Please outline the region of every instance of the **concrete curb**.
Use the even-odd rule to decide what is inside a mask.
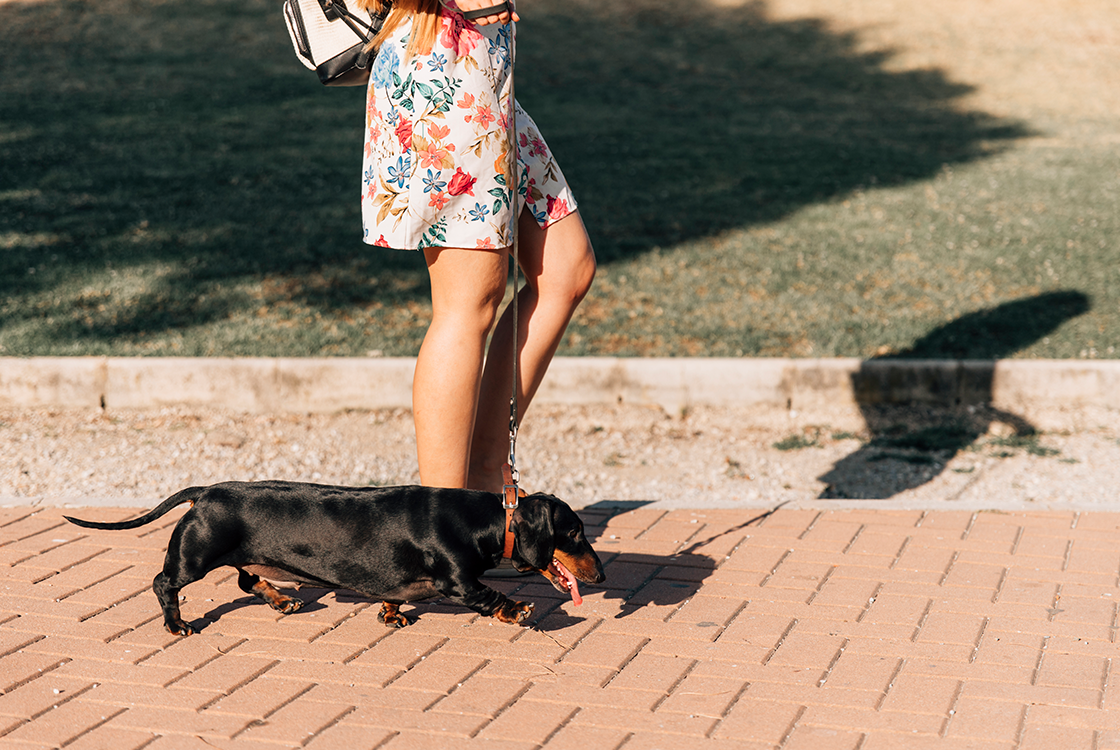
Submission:
[[[984,404],[1011,411],[1047,429],[1074,429],[1088,414],[1120,412],[1120,361],[1038,360],[953,361],[827,359],[609,358],[563,358],[556,358],[538,395],[537,403],[584,405],[625,403],[655,405],[673,413],[690,406],[740,406],[811,413],[881,404],[923,404],[933,406]],[[321,413],[352,409],[409,408],[414,358],[47,358],[0,358],[0,408],[81,408],[134,409],[176,406],[229,409],[255,413]]]

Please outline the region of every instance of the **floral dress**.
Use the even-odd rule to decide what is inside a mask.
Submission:
[[[404,56],[411,32],[411,20],[405,21],[379,49],[368,87],[362,201],[364,240],[370,244],[401,249],[422,249],[428,247],[497,248],[511,246],[514,216],[509,185],[509,113],[512,43],[509,24],[474,25],[453,7],[443,7],[439,36],[430,54],[419,54],[406,62]],[[519,207],[527,206],[541,228],[572,213],[577,206],[563,175],[532,119],[515,103],[518,147]]]

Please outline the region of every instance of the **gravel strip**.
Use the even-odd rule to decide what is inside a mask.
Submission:
[[[1119,510],[1120,433],[1111,425],[1069,433],[1025,434],[1027,428],[997,412],[980,409],[941,411],[896,408],[865,412],[853,430],[850,415],[811,422],[797,414],[763,415],[742,408],[695,408],[680,416],[642,406],[588,407],[535,406],[518,436],[518,460],[525,489],[550,491],[578,507],[605,502],[655,503],[660,507],[823,507]],[[184,487],[228,480],[286,479],[349,485],[388,485],[417,483],[411,415],[407,410],[359,411],[330,414],[255,415],[223,411],[172,408],[140,411],[54,410],[0,410],[0,505],[148,506]]]

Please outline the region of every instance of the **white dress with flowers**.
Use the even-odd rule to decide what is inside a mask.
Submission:
[[[464,19],[458,9],[443,8],[440,33],[430,54],[419,54],[405,63],[404,56],[411,31],[411,21],[405,21],[379,49],[368,87],[362,204],[364,239],[369,244],[404,249],[432,247],[499,248],[510,246],[513,212],[508,185],[508,105],[510,100],[511,44],[509,26],[501,24],[478,26]],[[542,228],[573,212],[577,206],[563,175],[532,119],[515,103],[518,145],[519,207],[526,205]]]

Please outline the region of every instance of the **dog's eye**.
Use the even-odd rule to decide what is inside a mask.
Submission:
[[[573,528],[568,534],[569,537],[574,540],[579,538],[581,531],[577,528]]]

